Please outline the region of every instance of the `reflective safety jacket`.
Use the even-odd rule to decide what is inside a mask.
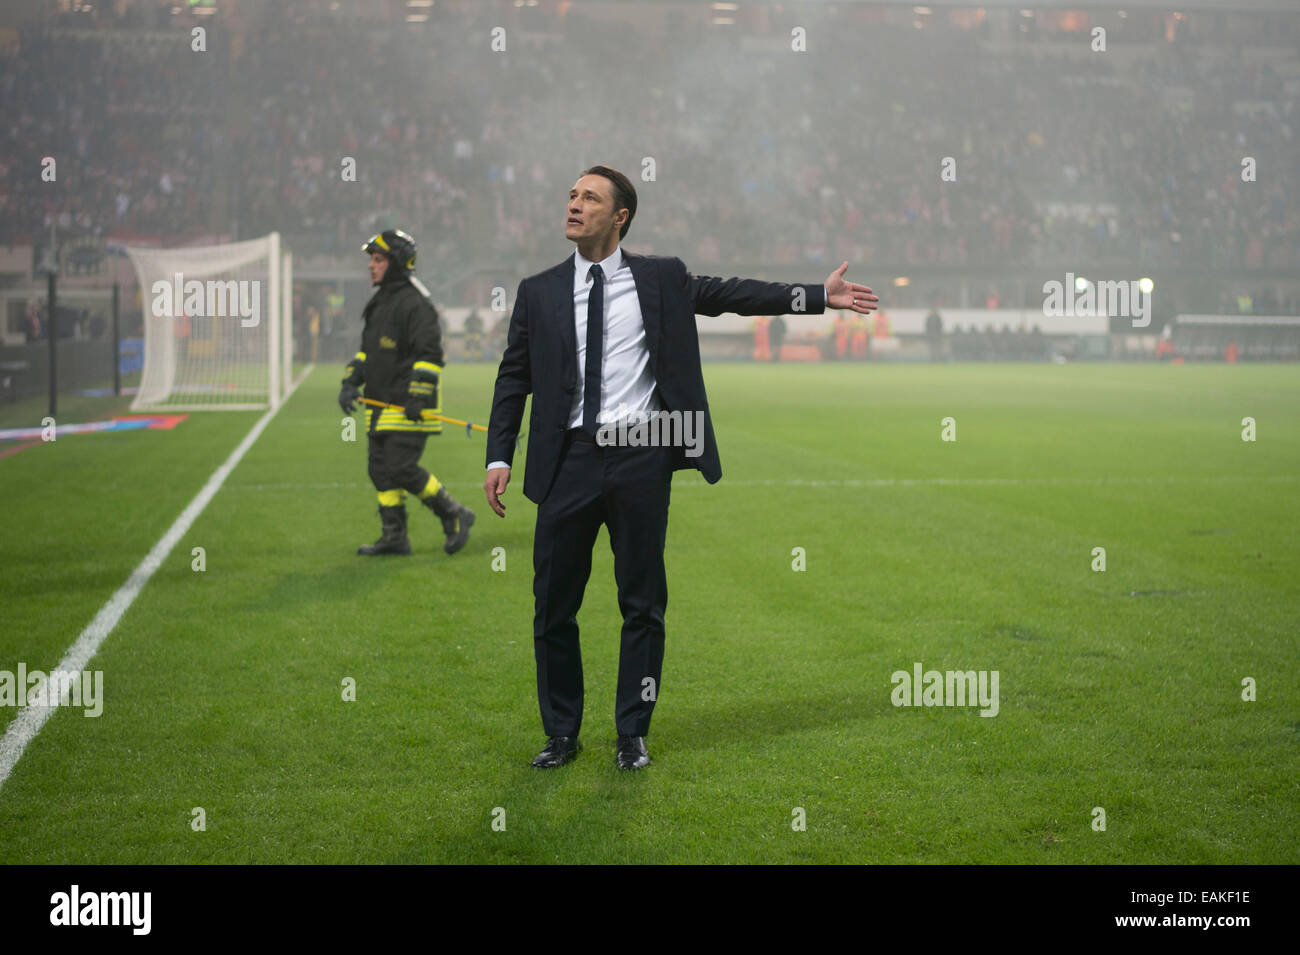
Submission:
[[[441,412],[439,380],[444,360],[439,317],[431,302],[403,276],[381,284],[363,310],[364,326],[361,349],[349,364],[345,380],[359,386],[364,384],[365,397],[399,407],[381,408],[366,404],[367,430],[442,433],[442,422],[434,418],[415,423],[405,416],[403,408],[415,399],[428,411]]]

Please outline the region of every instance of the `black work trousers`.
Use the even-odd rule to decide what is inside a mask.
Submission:
[[[368,433],[368,465],[369,475],[377,491],[404,490],[417,496],[424,491],[429,481],[430,473],[419,465],[428,434],[420,432],[373,431]]]

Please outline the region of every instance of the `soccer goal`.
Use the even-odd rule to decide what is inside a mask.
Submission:
[[[246,410],[278,407],[290,388],[293,352],[292,323],[292,257],[276,232],[262,238],[213,246],[170,249],[127,248],[139,280],[145,332],[142,378],[131,410]]]

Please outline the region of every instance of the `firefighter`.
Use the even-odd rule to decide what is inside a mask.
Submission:
[[[406,494],[413,494],[441,520],[446,539],[443,550],[452,555],[466,544],[475,513],[453,499],[439,481],[419,464],[428,435],[441,433],[441,421],[423,416],[425,410],[440,412],[439,379],[444,360],[438,314],[412,274],[417,253],[414,238],[400,230],[387,230],[372,237],[361,249],[370,255],[369,273],[376,291],[365,307],[361,350],[348,365],[339,396],[340,407],[349,415],[364,384],[366,397],[401,408],[367,407],[369,475],[377,491],[382,530],[380,538],[372,545],[358,547],[358,555],[409,554],[411,550],[407,530]]]

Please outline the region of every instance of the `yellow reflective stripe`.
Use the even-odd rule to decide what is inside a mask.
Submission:
[[[364,362],[366,359],[366,354],[363,352],[358,352],[355,356],[354,360],[359,360]]]
[[[376,235],[372,241],[386,251],[389,251],[389,247],[381,234]]]
[[[378,491],[378,502],[381,507],[390,507],[397,506],[402,503],[402,492],[398,490]]]
[[[408,422],[406,424],[400,425],[387,425],[382,423],[374,429],[378,432],[396,431],[413,432],[439,433],[443,430],[440,424],[416,424]]]
[[[402,431],[408,432],[441,433],[443,429],[441,423],[428,421],[418,424],[407,421],[400,424],[392,423],[379,423],[373,430],[377,432]]]
[[[380,414],[380,425],[395,424],[410,425],[415,423],[402,412],[396,411],[392,412],[386,411]],[[438,413],[438,408],[430,408],[429,411],[433,411],[434,415]],[[437,421],[437,418],[424,418],[424,421]]]
[[[436,374],[442,372],[442,367],[430,362],[424,361],[416,361],[413,365],[413,370],[418,371],[430,371]]]

